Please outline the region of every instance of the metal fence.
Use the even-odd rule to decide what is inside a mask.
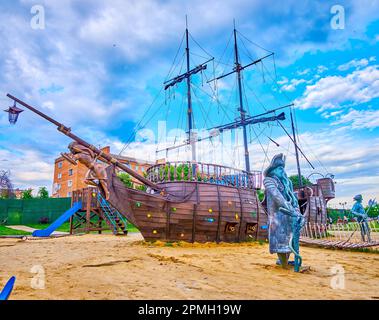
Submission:
[[[62,214],[71,207],[71,198],[49,198],[45,199],[0,199],[0,224],[7,225],[17,225],[21,224],[25,225],[30,224],[35,224],[39,223],[41,219],[51,222],[58,218]]]

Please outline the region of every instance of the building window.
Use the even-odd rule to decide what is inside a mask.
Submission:
[[[63,164],[63,162],[58,162],[58,165],[57,165],[59,169],[62,168]]]
[[[54,192],[58,192],[61,188],[61,184],[57,183],[54,185]]]
[[[143,166],[141,169],[142,172],[145,172],[145,168]]]
[[[138,165],[136,165],[135,168],[136,171],[138,171]]]
[[[68,171],[68,175],[71,176],[73,175],[73,169],[69,169]]]
[[[62,173],[58,173],[58,179],[61,179],[62,177]]]
[[[67,194],[67,197],[71,197],[72,192],[71,194],[70,190]]]
[[[68,187],[72,187],[72,180],[68,180]]]

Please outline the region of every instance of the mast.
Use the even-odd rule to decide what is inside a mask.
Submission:
[[[292,110],[290,110],[291,122],[293,136],[293,140],[295,149],[295,153],[296,157],[297,166],[299,185],[299,189],[303,187],[302,181],[301,168],[300,170],[299,156],[297,143],[296,139],[296,135],[294,125]]]
[[[237,74],[238,89],[239,95],[239,106],[238,111],[240,112],[241,122],[243,130],[244,153],[245,161],[245,167],[247,172],[250,172],[250,163],[248,147],[247,135],[247,131],[245,121],[246,111],[244,110],[243,103],[242,89],[241,76],[241,72],[242,68],[240,63],[239,62],[238,50],[237,39],[235,24],[235,20],[234,23],[234,42],[235,64],[235,70]]]
[[[188,105],[187,109],[188,123],[188,140],[191,146],[192,158],[191,158],[193,162],[196,162],[196,150],[195,139],[192,138],[192,128],[193,130],[192,122],[193,124],[192,116],[193,118],[192,111],[192,103],[191,90],[190,69],[190,62],[189,41],[189,37],[188,26],[187,15],[186,18],[186,53],[187,77],[187,101]]]
[[[189,36],[188,25],[186,15],[186,32],[185,30],[186,46],[185,50],[186,58],[186,72],[164,82],[164,90],[168,90],[171,86],[172,87],[185,80],[187,85],[187,104],[188,134],[188,140],[186,144],[190,144],[192,151],[192,162],[196,162],[196,140],[193,136],[193,111],[192,107],[191,86],[191,76],[203,71],[207,69],[207,63],[215,59],[213,57],[195,67],[191,69],[190,62]]]

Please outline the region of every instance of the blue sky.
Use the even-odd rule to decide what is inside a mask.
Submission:
[[[191,40],[191,64],[196,65],[210,54],[215,57],[217,68],[210,64],[202,79],[230,70],[232,47],[228,47],[219,63],[233,28],[233,17],[240,33],[241,60],[244,64],[267,53],[247,40],[275,53],[275,61],[271,58],[244,73],[246,102],[250,115],[294,101],[300,145],[320,174],[332,173],[336,175],[337,198],[333,203],[346,201],[351,205],[351,197],[360,192],[366,199],[379,196],[379,1],[248,1],[152,1],[110,1],[90,0],[37,1],[45,10],[45,28],[36,30],[31,27],[31,9],[37,2],[28,0],[16,1],[2,0],[0,7],[0,102],[4,109],[11,103],[5,96],[8,92],[21,98],[68,125],[77,133],[94,144],[111,146],[113,152],[118,153],[162,87],[182,38],[187,14],[191,34],[204,50]],[[24,112],[16,126],[8,125],[5,112],[0,115],[0,169],[10,169],[16,187],[52,186],[52,161],[71,141],[56,131],[54,127],[29,112]],[[236,97],[233,89],[235,82],[234,77],[219,83],[218,99],[226,106],[225,110],[207,96],[213,89],[206,84],[201,87],[201,75],[194,77],[194,111],[198,130],[235,117]],[[283,152],[287,155],[288,173],[295,173],[295,160],[289,140],[277,126],[262,125],[249,132],[252,168],[261,170],[273,154]],[[158,121],[167,120],[167,131],[181,126],[185,109],[182,103],[185,87],[182,83],[175,90],[175,96],[164,103],[164,94],[159,95],[156,102],[144,118],[142,136],[157,136]],[[220,149],[215,141],[211,144],[199,146],[199,160],[221,162],[243,168],[241,138],[234,137],[232,150]],[[144,139],[144,143],[132,142],[122,154],[156,160],[156,149],[162,147],[160,139]],[[337,3],[345,9],[345,29],[333,29],[331,7]],[[178,150],[172,154],[173,159],[187,156],[186,150]],[[307,175],[313,172],[302,157],[303,174]],[[268,135],[280,144],[279,148],[269,142]],[[284,123],[288,128],[290,124],[287,119]]]

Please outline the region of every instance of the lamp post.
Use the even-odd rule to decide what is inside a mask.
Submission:
[[[15,124],[17,121],[19,114],[24,111],[16,106],[16,102],[14,102],[14,105],[6,110],[3,111],[8,112],[9,116],[8,117],[10,124]]]
[[[340,202],[339,205],[342,206],[343,210],[343,214],[345,218],[346,210],[345,212],[345,207],[347,204],[347,202]]]

